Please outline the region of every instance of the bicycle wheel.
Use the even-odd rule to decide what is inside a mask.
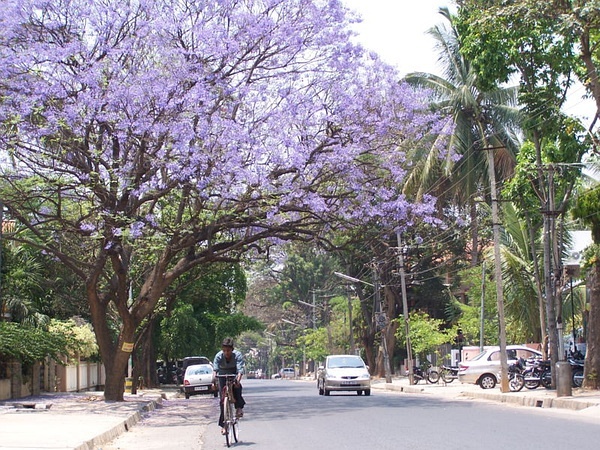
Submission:
[[[226,396],[224,399],[224,424],[226,431],[225,436],[227,448],[228,446],[229,448],[234,441],[235,430],[234,429],[234,413],[232,404],[228,400]]]
[[[231,443],[235,442],[237,444],[238,440],[237,420],[235,416],[235,405],[233,402],[229,402],[229,408],[230,422],[228,432],[230,436],[229,441]]]
[[[519,373],[509,374],[509,388],[511,392],[517,392],[521,390],[525,384],[523,375]]]
[[[443,381],[447,384],[451,383],[454,379],[454,378],[451,373],[448,369],[443,369],[442,371],[441,369],[440,375]]]
[[[430,370],[427,375],[427,379],[430,383],[434,384],[438,383],[440,377],[438,372],[434,370]]]

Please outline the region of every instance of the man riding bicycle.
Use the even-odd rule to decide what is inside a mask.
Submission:
[[[234,343],[232,338],[225,338],[222,343],[222,350],[215,355],[213,365],[217,375],[235,374],[236,378],[234,384],[233,392],[235,400],[236,414],[237,419],[243,417],[243,410],[245,402],[242,396],[242,390],[241,379],[244,373],[244,361],[242,353],[234,349]],[[222,400],[220,403],[220,415],[218,424],[221,428],[221,432],[225,434],[224,423],[224,406]],[[217,377],[219,384],[219,392],[222,392],[226,382],[225,378]]]

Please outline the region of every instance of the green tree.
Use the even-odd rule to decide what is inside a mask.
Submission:
[[[557,19],[557,10],[564,14],[565,8],[571,8],[570,2],[547,2],[542,4],[524,0],[512,2],[467,0],[459,2],[458,24],[463,45],[461,51],[470,59],[482,85],[492,86],[508,81],[510,76],[517,76],[519,81],[519,101],[523,105],[524,117],[523,130],[535,149],[535,174],[530,183],[544,212],[543,252],[544,298],[551,361],[555,364],[559,357],[557,323],[562,321],[560,308],[556,308],[555,302],[560,288],[549,276],[554,271],[560,272],[560,256],[559,239],[555,221],[556,213],[564,214],[568,195],[556,198],[554,188],[556,165],[545,165],[545,158],[552,153],[551,148],[567,153],[578,147],[577,136],[570,125],[575,121],[564,116],[560,111],[573,80],[573,69],[577,64],[575,44],[577,40],[577,33],[566,32],[565,21]],[[580,145],[577,159],[565,159],[569,162],[579,162],[583,153]],[[553,145],[563,139],[562,145]],[[565,160],[549,158],[554,162]]]
[[[428,31],[435,40],[439,55],[438,60],[442,65],[443,76],[420,72],[408,74],[404,79],[412,85],[426,90],[431,97],[433,108],[449,121],[448,128],[453,129],[449,136],[441,135],[431,142],[429,147],[416,147],[414,157],[415,165],[406,183],[405,192],[416,191],[418,196],[429,193],[439,198],[442,204],[450,202],[454,205],[466,207],[469,213],[471,224],[471,264],[476,265],[479,259],[480,243],[478,233],[479,224],[476,206],[481,193],[489,190],[486,154],[486,147],[494,147],[495,164],[500,182],[512,173],[517,149],[516,130],[520,124],[520,115],[516,106],[517,90],[513,87],[498,87],[494,84],[482,84],[471,60],[462,54],[463,40],[455,19],[446,8],[441,8],[440,12],[446,20],[446,25],[439,25]]]
[[[56,0],[42,3],[26,0],[1,7],[0,63],[0,140],[16,165],[4,165],[0,196],[12,217],[36,236],[31,243],[57,258],[84,282],[91,318],[106,371],[105,400],[122,401],[126,368],[143,322],[151,316],[166,290],[176,279],[197,267],[267,255],[282,241],[323,239],[324,230],[363,222],[397,222],[413,204],[398,194],[406,163],[400,144],[415,139],[437,122],[398,81],[395,71],[350,42],[352,20],[340,2],[292,0],[284,2],[170,2],[142,0],[126,5],[116,0],[97,2],[92,9],[86,0],[71,0],[69,9]]]

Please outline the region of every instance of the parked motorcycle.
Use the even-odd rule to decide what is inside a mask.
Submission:
[[[508,377],[509,381],[508,385],[511,392],[517,392],[521,390],[525,384],[525,380],[523,374],[524,369],[525,371],[525,361],[523,358],[519,358],[515,363],[511,364],[508,368]]]
[[[424,367],[420,367],[416,366],[413,367],[413,384],[418,384],[419,381],[424,380],[427,382],[434,384],[439,381],[439,373],[435,370],[433,370],[431,366],[424,365]]]
[[[547,388],[551,387],[551,370],[550,372],[551,365],[550,361],[544,360],[533,360],[528,363],[522,373],[524,377],[525,385],[526,389],[535,389],[540,386],[540,384]]]
[[[442,365],[441,368],[440,372],[440,376],[444,382],[448,384],[452,382],[454,380],[458,378],[458,372],[459,370],[458,366],[452,366]]]
[[[571,366],[572,374],[572,383],[573,387],[581,387],[583,383],[584,377],[584,360],[580,359],[574,359],[570,358],[568,361]]]

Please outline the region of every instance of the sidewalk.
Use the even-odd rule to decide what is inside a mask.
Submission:
[[[572,388],[572,396],[557,397],[555,390],[551,390],[540,387],[531,390],[524,388],[518,392],[512,392],[502,393],[499,387],[486,390],[481,388],[477,385],[462,384],[457,380],[445,385],[442,380],[437,384],[427,384],[422,380],[416,385],[410,385],[407,377],[393,378],[391,383],[386,383],[384,379],[375,379],[372,383],[372,389],[381,389],[413,394],[417,393],[447,398],[480,399],[529,407],[554,408],[573,410],[582,410],[588,408],[600,417],[600,391],[585,391],[581,389]]]
[[[111,441],[141,420],[143,412],[155,410],[165,399],[175,398],[178,390],[174,387],[158,390],[144,390],[135,395],[125,394],[125,402],[105,402],[102,392],[68,393],[45,393],[39,396],[0,402],[0,450],[91,450]],[[387,390],[410,394],[421,394],[450,399],[480,399],[518,405],[526,407],[559,408],[573,410],[585,410],[591,414],[600,417],[600,391],[587,392],[575,388],[571,397],[556,397],[556,391],[539,388],[532,390],[525,389],[516,393],[502,393],[499,388],[484,390],[478,386],[461,384],[456,380],[449,384],[426,384],[422,381],[416,385],[409,385],[407,377],[393,379],[391,384],[382,379],[373,379],[372,390]]]
[[[61,393],[44,393],[38,396],[19,399],[0,401],[0,450],[31,450],[35,449],[74,450],[91,450],[96,446],[109,442],[140,421],[144,412],[154,410],[165,399],[175,395],[176,390],[144,390],[135,395],[125,394],[125,402],[104,402],[103,392]]]

